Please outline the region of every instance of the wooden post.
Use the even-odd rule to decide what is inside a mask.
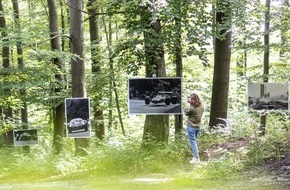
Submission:
[[[265,136],[266,130],[266,121],[267,113],[264,109],[261,113],[260,111],[259,117],[260,115],[260,123],[259,132],[259,136]]]

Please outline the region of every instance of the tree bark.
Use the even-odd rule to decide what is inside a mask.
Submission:
[[[143,10],[141,16],[141,24],[144,25],[144,40],[146,60],[147,61],[146,68],[146,76],[151,78],[154,73],[158,77],[165,77],[166,75],[164,56],[164,51],[163,44],[161,38],[161,23],[159,18],[153,21],[149,19],[152,17],[152,16],[147,7],[142,7]],[[165,115],[146,115],[143,134],[142,145],[142,149],[150,149],[156,147],[156,145],[167,145],[168,141],[169,133],[169,116]]]
[[[61,152],[62,148],[62,138],[64,135],[64,124],[65,120],[64,111],[64,102],[60,102],[62,103],[57,103],[53,109],[53,119],[54,127],[53,146],[57,154]],[[61,50],[59,31],[58,22],[57,4],[56,0],[47,0],[49,12],[49,26],[51,42],[51,47],[52,51],[60,52]],[[58,57],[56,57],[52,60],[59,70],[63,70],[63,65],[61,59]],[[58,73],[60,74],[55,74],[55,76],[56,80],[60,83],[62,83],[63,79],[63,78],[62,74]],[[55,92],[53,93],[58,93],[62,91],[62,87],[58,87],[54,89],[51,89]]]
[[[270,17],[270,4],[271,0],[266,0],[266,4],[265,19],[265,23],[264,40],[264,69],[263,78],[263,82],[268,82],[269,78],[269,55],[270,57],[269,51],[270,47],[269,46],[269,39]]]
[[[183,69],[182,54],[182,15],[181,11],[182,1],[177,1],[176,4],[176,12],[179,14],[175,18],[176,33],[175,34],[176,39],[175,40],[174,60],[176,67],[176,75],[177,77],[181,77],[183,76],[183,72],[182,67]],[[175,115],[175,124],[174,122],[175,130],[175,138],[178,142],[179,141],[181,136],[182,136],[183,122],[183,115],[181,114],[177,115]]]
[[[100,74],[101,76],[101,67],[99,59],[100,50],[99,49],[100,40],[99,31],[99,17],[97,13],[99,12],[98,5],[96,0],[89,0],[87,6],[88,11],[89,15],[89,27],[90,35],[91,49],[92,73],[94,77],[95,78],[97,78]],[[98,103],[101,101],[102,97],[102,89],[98,89],[99,93],[98,91],[99,96],[94,98],[95,103],[93,116],[94,114],[94,122],[92,122],[94,129],[95,127],[96,137],[101,140],[104,138],[105,134],[105,128],[104,124],[103,111],[101,105]]]
[[[72,84],[72,97],[86,97],[85,71],[84,58],[84,36],[83,29],[84,31],[83,12],[83,0],[75,1],[77,0],[69,0],[70,27],[71,52],[73,56],[71,60]],[[87,155],[85,150],[89,145],[89,138],[75,138],[75,155]]]
[[[213,79],[212,96],[211,105],[210,120],[209,124],[211,129],[220,124],[226,125],[225,121],[227,117],[228,98],[230,70],[231,48],[231,40],[230,23],[231,17],[230,10],[231,12],[230,5],[230,1],[226,0],[218,0],[216,6],[217,10],[216,17],[216,22],[219,28],[216,32],[214,59],[214,72]]]
[[[2,0],[0,0],[0,25],[2,41],[2,56],[3,68],[8,69],[10,68],[10,52],[9,43],[7,38],[8,34],[6,30],[7,30],[6,25],[6,21],[4,15],[4,10]],[[12,108],[8,107],[9,108],[3,107],[4,119],[4,123],[7,119],[12,118],[13,118],[13,112]],[[10,144],[12,140],[13,143],[13,136],[10,135],[9,131],[7,131],[2,137],[5,144]],[[4,90],[9,96],[10,92],[10,89],[4,89]],[[6,77],[10,77],[7,75],[3,76]],[[5,129],[8,130],[13,130],[11,129]]]
[[[24,66],[23,56],[23,52],[21,38],[22,34],[21,33],[22,28],[21,27],[19,15],[19,5],[18,0],[12,0],[13,7],[14,13],[14,22],[18,32],[18,35],[20,38],[21,39],[16,42],[17,50],[17,56],[18,68],[21,70],[23,70]],[[22,128],[24,129],[28,129],[28,112],[27,103],[23,101],[23,105],[21,109],[21,116]],[[21,91],[20,89],[21,98],[25,100],[26,93],[26,89],[22,89]],[[26,153],[30,152],[30,147],[28,146],[24,146],[23,149]]]

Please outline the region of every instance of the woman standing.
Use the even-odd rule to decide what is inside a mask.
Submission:
[[[186,107],[184,111],[186,116],[188,116],[186,124],[187,125],[187,129],[189,141],[191,148],[193,156],[192,160],[189,162],[193,164],[194,163],[200,162],[199,153],[197,144],[196,140],[200,130],[201,120],[204,110],[203,106],[202,105],[200,99],[198,95],[194,93],[193,93],[188,96],[187,98]]]

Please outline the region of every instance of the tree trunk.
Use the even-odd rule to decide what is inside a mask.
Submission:
[[[7,38],[8,34],[6,30],[7,30],[6,26],[6,22],[3,12],[4,14],[4,10],[2,0],[0,0],[0,24],[2,40],[2,55],[3,67],[5,68],[9,68],[10,66],[9,50],[10,51],[8,39]]]
[[[95,79],[96,78],[100,75],[101,75],[101,68],[99,58],[100,51],[99,48],[100,41],[99,30],[99,18],[97,14],[98,12],[98,8],[97,1],[95,0],[89,0],[87,5],[89,16],[89,27],[90,35],[91,49],[92,73]],[[102,89],[98,89],[99,93],[98,92],[99,96],[94,98],[95,104],[94,109],[93,107],[94,113],[93,112],[94,118],[94,122],[92,122],[92,124],[95,129],[95,133],[97,138],[102,140],[104,138],[105,132],[103,113],[102,106],[98,103],[101,101],[102,97]]]
[[[66,21],[65,23],[65,17],[66,19],[64,12],[65,12],[64,9],[65,9],[63,5],[64,4],[63,1],[59,1],[60,8],[61,20],[61,29],[62,27],[61,35],[64,36],[65,32],[66,24],[65,26]],[[63,36],[61,39],[61,51],[65,51],[65,39]]]
[[[19,16],[19,5],[18,0],[12,0],[14,13],[14,22],[18,32],[19,32],[18,35],[20,38],[21,39],[16,42],[17,44],[17,58],[18,66],[20,70],[23,70],[24,66],[23,56],[23,52],[21,38],[22,34],[21,33],[22,28],[21,27]],[[27,103],[23,101],[23,105],[21,109],[21,116],[22,128],[24,129],[28,129],[28,112]],[[21,89],[23,90],[20,90],[21,98],[25,99],[26,94],[26,90],[25,89]],[[24,146],[23,149],[26,153],[30,152],[30,147],[28,146]]]
[[[77,0],[69,0],[70,27],[71,52],[73,56],[71,60],[72,84],[72,97],[76,98],[77,97],[86,97],[85,71],[84,58],[84,34],[83,32],[84,28],[83,17],[84,19],[83,12],[83,0],[75,1]],[[89,145],[89,138],[75,138],[75,155],[86,155],[86,150]]]
[[[160,34],[161,32],[161,27],[160,18],[153,21],[149,19],[152,17],[152,16],[147,7],[143,7],[143,11],[141,15],[141,24],[144,25],[144,35],[145,53],[147,62],[146,67],[146,77],[152,77],[152,74],[156,74],[157,77],[165,77],[166,75],[164,56],[164,50],[163,45]],[[146,115],[142,143],[142,149],[150,149],[159,145],[167,145],[168,141],[169,133],[169,116],[165,115]]]
[[[230,1],[218,0],[216,6],[217,10],[216,17],[216,23],[220,25],[221,30],[217,31],[216,32],[214,59],[214,72],[213,79],[212,96],[211,105],[210,120],[209,124],[212,129],[219,124],[226,125],[225,120],[227,117],[228,98],[230,69],[231,49],[231,32],[229,31],[230,27],[230,19],[231,15],[230,11]]]
[[[183,68],[182,57],[182,18],[181,20],[182,16],[181,9],[182,1],[178,2],[175,3],[177,4],[176,11],[178,14],[177,18],[176,16],[175,18],[176,34],[175,45],[174,56],[176,67],[176,76],[178,77],[182,77],[183,75],[183,73],[182,66]],[[181,136],[182,136],[183,122],[183,115],[181,114],[177,115],[175,115],[175,138],[178,142],[179,141]]]
[[[282,25],[281,34],[281,44],[282,46],[280,52],[280,59],[282,62],[286,63],[287,59],[287,52],[285,51],[288,47],[288,35],[287,37],[288,26],[284,24]],[[288,22],[287,17],[288,12],[286,11],[288,8],[289,4],[289,0],[283,0],[282,5],[282,14],[281,23],[286,23]]]
[[[6,21],[4,15],[3,16],[4,10],[2,0],[0,0],[0,25],[2,41],[2,56],[3,68],[8,69],[10,68],[10,53],[9,42],[7,37],[8,35],[6,25]],[[7,119],[12,118],[13,118],[13,113],[12,108],[8,107],[8,108],[3,107],[4,119],[4,123]],[[3,137],[5,144],[10,144],[11,140],[13,143],[13,136],[10,135],[9,131],[5,134],[5,132]],[[4,92],[10,95],[10,89],[4,89]],[[7,75],[3,77],[10,77]],[[7,130],[11,130],[13,129],[9,129]],[[12,141],[11,139],[12,137]]]
[[[119,121],[120,123],[122,132],[125,137],[125,131],[122,118],[119,101],[119,94],[118,96],[116,81],[115,76],[114,63],[112,57],[112,48],[111,50],[112,44],[112,31],[111,24],[111,20],[110,18],[109,25],[109,32],[107,29],[104,17],[103,18],[103,23],[105,31],[106,39],[107,43],[107,47],[109,54],[109,62],[110,74],[110,83],[113,91],[115,96],[115,101],[117,109]],[[112,98],[112,94],[111,93],[110,98]],[[112,99],[109,100],[112,101]],[[110,124],[109,127],[111,127]],[[112,108],[111,106],[110,108]]]
[[[53,144],[55,151],[57,154],[61,152],[62,148],[62,138],[64,134],[64,124],[65,120],[64,111],[64,102],[60,102],[62,103],[57,103],[57,105],[53,105],[54,112],[53,117],[54,129]],[[52,51],[60,52],[61,51],[59,31],[58,22],[57,3],[56,0],[47,0],[49,12],[49,26],[51,42],[51,47]],[[59,70],[63,70],[63,67],[61,59],[59,57],[55,57],[52,61],[57,66]],[[60,83],[62,83],[63,79],[62,75],[60,74],[55,74],[55,76],[56,80]],[[54,89],[51,89],[56,93],[58,93],[62,91],[62,87],[58,87]]]
[[[270,17],[270,4],[271,0],[266,0],[266,4],[265,19],[265,23],[264,40],[264,69],[263,78],[263,82],[268,82],[269,78],[269,48],[269,39]]]
[[[271,0],[266,0],[265,21],[264,40],[264,65],[263,82],[266,83],[267,83],[269,79],[269,66],[270,48],[269,38],[270,28],[270,14]],[[266,127],[266,114],[261,114],[260,117],[260,134],[261,136],[265,135]],[[264,98],[264,84],[262,84],[261,87],[261,92],[263,95]]]

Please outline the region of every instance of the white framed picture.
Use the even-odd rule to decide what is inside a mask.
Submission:
[[[289,87],[288,83],[249,83],[248,86],[248,109],[251,110],[288,110],[289,108]]]
[[[38,144],[38,138],[37,129],[20,129],[18,130],[13,130],[14,147],[15,146],[27,146],[31,145]]]
[[[167,78],[165,77],[156,77],[152,78],[132,78],[128,80],[128,104],[129,114],[136,114],[157,115],[178,114],[182,114],[182,93],[181,95],[182,89],[182,78],[178,77]]]
[[[66,126],[66,131],[67,137],[76,138],[90,138],[91,136],[90,114],[90,106],[89,99],[87,98],[66,98],[65,101],[65,106]]]

